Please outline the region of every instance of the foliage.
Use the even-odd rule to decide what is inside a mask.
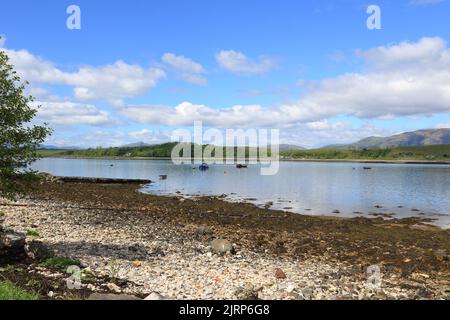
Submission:
[[[11,282],[9,281],[1,281],[0,284],[0,300],[36,300],[38,299],[38,295],[33,293],[30,293],[18,287]]]
[[[341,148],[329,148],[306,150],[294,150],[280,151],[280,156],[286,159],[327,160],[410,160],[437,161],[450,161],[450,145],[434,145],[432,146],[405,147],[358,149],[358,148],[345,149]],[[142,147],[114,148],[101,148],[81,150],[40,150],[40,155],[48,157],[61,157],[68,156],[72,157],[103,158],[136,158],[140,157],[144,158],[148,157],[157,158],[170,158],[174,143],[168,143],[159,145]],[[224,156],[228,154],[237,154],[239,148],[224,149]],[[249,156],[251,149],[245,148],[245,156]],[[268,154],[270,157],[270,149]],[[261,156],[261,149],[259,151]]]
[[[450,145],[436,145],[432,146],[406,147],[381,148],[361,149],[354,148],[352,149],[330,149],[298,150],[281,152],[281,155],[286,158],[294,159],[317,160],[401,160],[410,160],[433,161],[450,161]]]
[[[65,257],[53,257],[45,260],[41,265],[44,267],[52,269],[57,269],[65,272],[69,266],[79,266],[81,262]]]
[[[12,199],[31,181],[35,180],[37,176],[34,172],[28,169],[29,165],[38,159],[37,148],[52,131],[45,125],[33,125],[31,123],[37,112],[37,108],[32,106],[33,97],[25,95],[25,88],[28,83],[22,83],[20,78],[9,63],[9,59],[5,52],[0,51],[0,196],[7,198]]]

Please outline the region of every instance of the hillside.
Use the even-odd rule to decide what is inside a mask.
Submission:
[[[411,147],[373,148],[326,148],[310,150],[290,150],[280,151],[281,158],[286,159],[325,160],[407,160],[430,161],[450,161],[450,144],[448,145],[442,145]],[[100,148],[80,150],[40,150],[40,155],[44,157],[71,157],[94,158],[170,158],[172,150],[176,143],[167,143],[146,147],[128,147],[106,148]],[[233,148],[227,152],[237,154],[237,148]],[[246,148],[245,153],[247,157],[251,149]],[[226,155],[227,150],[224,150],[224,155]]]
[[[78,150],[70,150],[66,149],[62,150],[46,149],[39,150],[39,154],[44,157],[75,157],[98,158],[171,158],[172,150],[178,143],[166,143],[157,145],[131,147],[129,146],[105,148],[93,148]],[[255,151],[255,149],[247,147],[245,148],[238,148],[223,148],[223,152],[224,156],[231,154],[236,155],[240,151],[245,152],[246,158],[250,153],[250,151]],[[191,154],[194,154],[194,146],[192,143],[191,148]],[[206,148],[205,144],[202,148]]]
[[[420,130],[412,132],[408,132],[387,137],[369,137],[352,144],[336,146],[330,146],[326,148],[387,148],[403,146],[419,146],[442,145],[450,144],[450,129],[429,129],[425,130]]]
[[[281,154],[284,158],[293,159],[318,160],[387,160],[406,160],[429,161],[450,161],[450,144],[448,145],[436,145],[430,146],[408,147],[378,148],[327,148],[311,150],[281,152]]]

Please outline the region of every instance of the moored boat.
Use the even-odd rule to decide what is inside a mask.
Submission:
[[[203,163],[199,166],[199,170],[207,170],[209,169],[209,165],[207,163]]]

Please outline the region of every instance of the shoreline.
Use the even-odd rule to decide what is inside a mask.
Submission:
[[[417,164],[440,165],[450,165],[450,161],[440,161],[418,160],[381,160],[359,159],[279,159],[280,162],[302,162],[345,163],[380,164]],[[172,160],[171,158],[163,157],[98,157],[76,156],[60,156],[56,155],[54,156],[46,156],[41,158],[43,159],[47,158],[52,159],[69,159],[92,160],[134,160],[138,161],[147,160],[163,160],[165,161]],[[237,161],[243,161],[246,159],[239,159]],[[269,159],[262,161],[271,161]],[[196,159],[196,161],[200,161],[200,159]]]
[[[449,299],[448,285],[450,281],[449,263],[450,231],[427,226],[422,220],[413,218],[385,220],[381,218],[340,218],[316,216],[306,216],[261,208],[247,203],[228,203],[217,197],[205,197],[198,199],[182,199],[174,197],[164,197],[138,193],[139,184],[116,184],[44,182],[33,191],[30,198],[21,200],[20,206],[4,203],[0,210],[6,213],[5,226],[21,231],[32,228],[40,234],[39,240],[63,255],[78,259],[97,276],[107,276],[111,271],[111,263],[117,264],[117,276],[128,283],[120,288],[119,292],[141,296],[156,292],[175,299],[243,299],[243,293],[265,299]],[[383,276],[382,289],[374,290],[367,287],[366,268],[373,265],[379,266]],[[233,245],[233,252],[220,255],[211,250],[212,239],[225,239]],[[279,281],[273,275],[279,267],[286,275],[286,279]]]

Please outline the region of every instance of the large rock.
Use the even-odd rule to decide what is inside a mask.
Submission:
[[[23,234],[9,231],[0,230],[0,250],[14,252],[21,251],[23,252],[25,244],[26,238],[27,237]]]
[[[232,251],[233,249],[232,243],[227,240],[223,239],[216,239],[211,242],[211,247],[212,251],[218,254],[224,254]]]
[[[53,257],[54,255],[53,251],[48,248],[45,244],[40,241],[34,240],[27,242],[25,246],[25,251],[28,257],[34,260],[40,261]]]
[[[26,257],[24,248],[26,237],[24,234],[14,232],[5,230],[0,228],[0,263],[9,263],[13,262],[22,261]]]

